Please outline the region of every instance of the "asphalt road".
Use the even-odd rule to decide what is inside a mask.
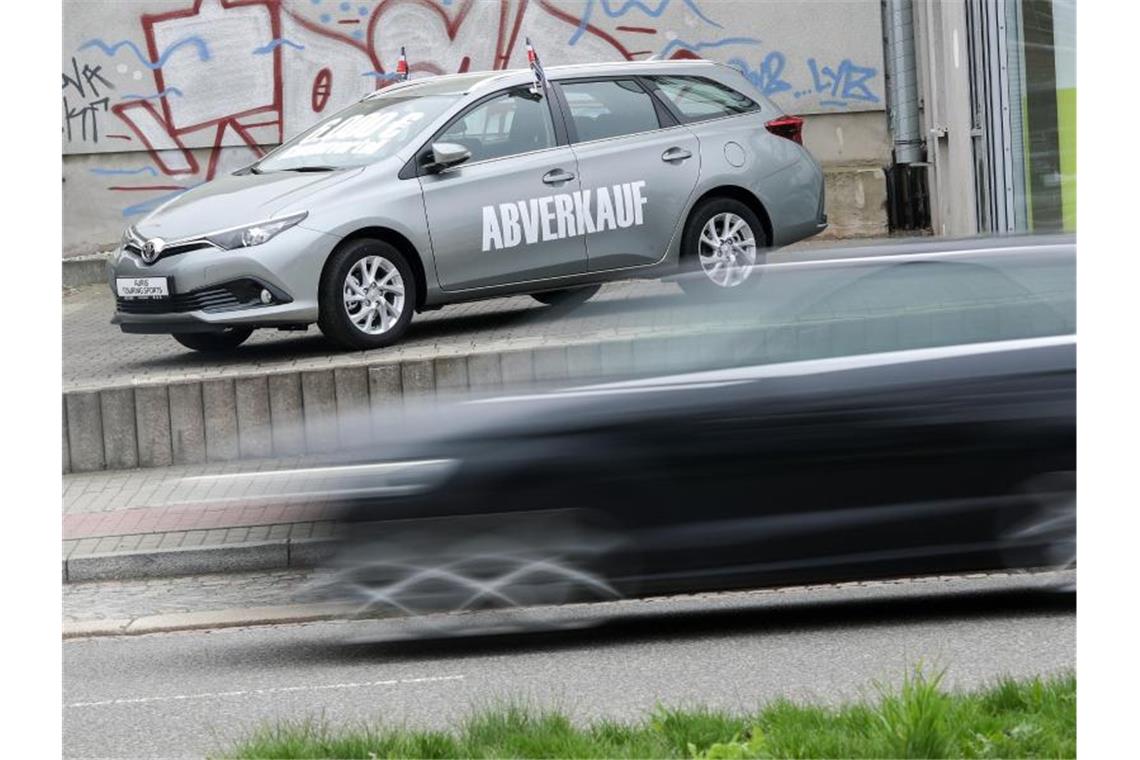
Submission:
[[[444,728],[480,706],[507,699],[559,707],[582,721],[593,717],[638,718],[660,704],[749,709],[778,696],[835,702],[875,693],[873,683],[897,683],[916,662],[944,671],[951,688],[972,688],[1006,674],[1020,677],[1075,668],[1075,592],[1056,590],[1057,582],[1073,582],[1071,574],[981,576],[712,595],[561,608],[541,617],[563,629],[428,640],[400,640],[410,628],[406,620],[341,622],[69,640],[64,642],[64,747],[66,757],[199,757],[224,750],[234,738],[265,722],[321,718],[338,725],[368,719]],[[496,623],[503,618],[483,616],[471,622]]]

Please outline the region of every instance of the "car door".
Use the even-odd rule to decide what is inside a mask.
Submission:
[[[580,223],[586,226],[586,245],[590,272],[645,265],[659,261],[665,254],[696,185],[699,173],[699,152],[697,139],[687,127],[681,125],[632,77],[567,80],[557,83],[572,146],[578,161],[584,209]]]
[[[572,193],[579,189],[576,160],[571,149],[557,135],[548,98],[532,95],[527,87],[518,87],[496,93],[475,103],[435,135],[432,142],[456,143],[467,147],[472,156],[462,164],[437,173],[419,172],[434,259],[441,288],[454,291],[575,274],[586,271],[585,241],[571,230],[566,211],[572,208]]]

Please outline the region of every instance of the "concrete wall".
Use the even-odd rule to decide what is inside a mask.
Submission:
[[[98,3],[64,0],[62,116],[64,255],[78,255],[114,244],[124,226],[174,195],[252,160],[264,150],[387,83],[399,46],[406,45],[414,77],[446,72],[525,66],[524,35],[532,37],[546,65],[585,61],[700,56],[731,62],[788,112],[809,116],[806,141],[829,172],[829,214],[837,231],[850,235],[885,232],[883,165],[888,154],[879,3],[866,0],[516,0],[143,0]]]

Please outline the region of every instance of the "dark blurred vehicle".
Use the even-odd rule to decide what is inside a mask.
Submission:
[[[362,487],[345,491],[345,539],[333,563],[337,588],[367,609],[393,608],[409,613],[519,606],[637,596],[1011,568],[1071,566],[1075,555],[1075,336],[1068,334],[718,369],[469,402],[447,412],[446,432],[427,436],[382,464],[361,464],[353,476]]]

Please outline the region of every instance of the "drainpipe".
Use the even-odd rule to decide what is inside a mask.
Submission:
[[[923,162],[923,143],[920,126],[914,35],[913,0],[885,0],[885,23],[887,40],[886,63],[888,78],[889,118],[896,164],[914,164]]]

